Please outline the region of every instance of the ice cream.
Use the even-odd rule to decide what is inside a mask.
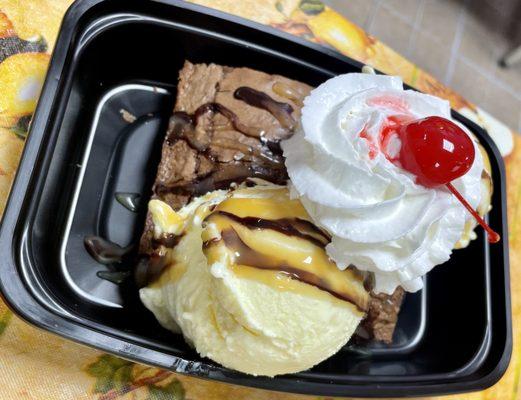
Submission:
[[[335,354],[350,338],[367,310],[369,299],[359,272],[349,269],[342,271],[327,257],[324,248],[330,237],[314,225],[299,201],[290,199],[287,188],[270,184],[260,184],[251,188],[244,186],[232,191],[215,191],[194,200],[176,213],[165,203],[153,199],[148,206],[154,220],[155,238],[176,237],[174,247],[161,246],[160,253],[165,267],[158,278],[140,291],[141,300],[155,315],[161,324],[168,329],[181,331],[199,353],[227,367],[250,374],[271,376],[305,370]]]
[[[392,293],[399,285],[411,292],[422,289],[422,276],[435,266],[448,260],[453,249],[463,236],[464,244],[471,238],[467,228],[476,226],[472,218],[450,192],[442,187],[428,188],[416,183],[415,176],[401,168],[394,160],[400,149],[401,144],[398,136],[386,135],[390,127],[403,121],[436,115],[451,120],[449,103],[436,97],[404,89],[401,79],[394,77],[365,74],[348,74],[333,78],[312,91],[304,102],[301,126],[294,136],[282,144],[288,172],[291,182],[291,197],[301,201],[313,221],[331,234],[332,241],[326,248],[328,254],[342,269],[354,264],[357,269],[374,272],[376,292]],[[475,142],[476,154],[472,167],[464,176],[452,182],[474,209],[489,195],[481,180],[484,169],[483,158]]]

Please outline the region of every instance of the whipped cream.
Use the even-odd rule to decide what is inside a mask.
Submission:
[[[392,293],[399,284],[410,293],[423,288],[422,276],[435,266],[448,260],[453,249],[464,231],[465,222],[473,218],[445,187],[429,188],[416,184],[415,176],[390,161],[399,151],[401,143],[398,136],[388,138],[382,142],[382,133],[395,118],[418,119],[433,115],[451,119],[449,102],[436,97],[404,89],[400,78],[387,76],[364,74],[348,74],[333,78],[316,88],[304,101],[301,125],[293,137],[282,144],[293,197],[299,198],[314,221],[332,234],[332,240],[325,250],[342,270],[351,264],[362,270],[375,272],[375,292]],[[481,198],[481,176],[483,169],[482,157],[473,137],[476,149],[474,162],[470,170],[452,183],[475,209],[479,205]],[[465,127],[458,124],[471,137]]]

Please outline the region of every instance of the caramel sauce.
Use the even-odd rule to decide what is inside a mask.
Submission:
[[[292,266],[271,256],[263,254],[251,248],[244,243],[234,229],[230,228],[221,232],[223,240],[227,247],[235,253],[235,264],[242,265],[263,269],[271,270],[288,275],[291,278],[316,287],[327,292],[340,299],[355,304],[361,313],[367,310],[366,306],[358,304],[357,299],[347,291],[337,291],[327,279],[307,270]],[[311,265],[314,260],[310,260]]]
[[[178,244],[182,237],[182,235],[176,235],[169,233],[167,234],[162,234],[159,238],[155,238],[155,236],[152,240],[152,246],[155,248],[162,246],[168,248],[173,248]]]
[[[260,178],[271,182],[283,184],[286,183],[287,177],[281,166],[280,168],[271,168],[258,164],[236,163],[238,164],[223,164],[221,168],[208,176],[187,183],[177,184],[170,186],[158,184],[155,188],[156,193],[161,196],[170,193],[191,196],[199,196],[207,193],[213,190],[224,189],[228,189],[231,183],[241,183],[247,179],[253,177]]]
[[[292,101],[299,106],[303,106],[303,99],[306,95],[300,92],[299,92],[289,85],[285,83],[278,81],[273,84],[272,87],[273,92],[280,96],[288,99]]]
[[[269,196],[259,197],[247,197],[259,190],[255,188],[240,189],[241,196],[234,196],[221,203],[205,220],[208,227],[203,233],[204,251],[210,265],[218,261],[229,260],[231,270],[239,276],[256,280],[281,289],[314,295],[318,295],[314,290],[353,304],[359,312],[365,312],[369,305],[369,296],[363,285],[363,281],[357,273],[350,270],[342,271],[328,258],[324,248],[330,239],[328,235],[309,221],[309,217],[299,201],[289,199],[287,189],[270,190]]]
[[[251,229],[267,229],[274,230],[289,236],[299,237],[312,243],[319,247],[324,248],[328,244],[330,240],[329,236],[315,226],[315,225],[308,221],[297,218],[293,219],[285,218],[274,220],[270,220],[254,217],[244,217],[242,218],[230,213],[223,211],[219,211],[218,214],[222,215]]]

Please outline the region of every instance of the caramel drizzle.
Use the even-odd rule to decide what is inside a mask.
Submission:
[[[282,97],[286,98],[290,100],[295,104],[300,105],[298,106],[303,106],[303,98],[306,96],[286,83],[282,82],[275,82],[272,86],[273,92]]]
[[[323,248],[330,242],[330,237],[327,233],[320,229],[310,222],[306,220],[298,218],[286,218],[274,220],[269,220],[256,217],[240,217],[234,214],[224,211],[219,211],[216,213],[226,217],[251,229],[267,229],[274,230],[289,236],[299,237],[308,241],[314,244],[318,247]]]
[[[174,248],[179,242],[183,236],[183,234],[179,235],[175,235],[170,233],[164,233],[158,238],[154,237],[152,240],[152,246],[155,248],[159,248],[157,247],[162,246],[168,248]]]
[[[242,162],[224,164],[218,169],[191,182],[181,182],[170,185],[157,184],[154,189],[157,195],[175,194],[191,196],[204,194],[211,190],[227,188],[231,183],[240,183],[249,177],[256,177],[282,184],[286,182],[287,176],[283,160],[282,152],[278,141],[266,141],[262,138],[263,130],[256,127],[250,127],[241,122],[235,113],[221,104],[214,102],[209,102],[198,107],[192,115],[182,111],[175,111],[170,119],[166,143],[171,146],[178,140],[183,140],[193,149],[216,162],[210,151],[210,144],[226,149],[236,151],[241,155],[237,160]],[[266,94],[247,87],[239,87],[234,93],[234,97],[254,107],[265,109],[272,114],[289,133],[295,128],[295,122],[292,116],[293,108],[290,104],[276,101]],[[211,112],[221,114],[230,121],[234,129],[247,136],[259,139],[259,148],[240,142],[218,137],[211,141],[207,135],[198,135],[196,129],[199,118]]]
[[[157,184],[154,191],[160,196],[170,194],[193,196],[199,196],[213,190],[228,189],[231,183],[241,183],[249,178],[254,177],[270,181],[276,183],[283,184],[287,181],[287,176],[284,170],[280,168],[271,168],[256,164],[244,164],[239,163],[235,164],[223,164],[222,168],[212,173],[208,176],[186,183],[167,185]]]
[[[251,127],[241,122],[236,114],[231,110],[220,103],[212,102],[208,102],[198,107],[192,115],[182,111],[175,111],[170,121],[171,126],[170,133],[167,139],[167,144],[173,144],[176,138],[186,138],[191,146],[200,151],[205,151],[209,143],[200,143],[193,134],[196,125],[199,118],[209,112],[218,113],[227,118],[232,124],[234,129],[250,137],[261,138],[264,133],[263,129],[256,127]],[[292,115],[294,111],[293,107],[289,104],[284,102],[278,102],[265,93],[246,86],[243,86],[236,89],[234,93],[234,97],[254,107],[266,110],[272,114],[279,122],[282,127],[291,133],[295,128],[296,122]],[[285,89],[284,94],[285,93],[290,89]],[[274,88],[279,87],[274,84]]]
[[[221,232],[222,239],[227,247],[233,250],[236,256],[236,264],[267,270],[277,271],[286,275],[292,279],[314,286],[329,293],[340,300],[346,301],[356,306],[359,311],[363,312],[367,311],[365,305],[359,302],[355,297],[348,293],[341,293],[334,290],[327,281],[309,271],[305,271],[283,263],[279,263],[268,256],[258,252],[248,246],[239,236],[234,228],[227,228]],[[214,241],[206,244],[206,247],[213,245],[219,241]]]
[[[251,128],[239,122],[237,116],[229,109],[217,103],[206,103],[198,108],[193,116],[183,112],[174,112],[169,122],[169,133],[166,140],[167,144],[172,145],[179,139],[185,140],[190,147],[196,151],[206,153],[210,145],[210,141],[204,141],[196,135],[196,130],[197,121],[205,114],[211,111],[221,113],[231,120],[233,125],[236,130],[248,136],[259,138],[262,133],[256,128]],[[276,166],[281,165],[283,161],[281,156],[278,152],[277,146],[269,146],[266,148],[258,149],[250,145],[222,138],[215,138],[213,144],[223,148],[237,151],[243,154],[246,160],[251,161],[258,161]]]

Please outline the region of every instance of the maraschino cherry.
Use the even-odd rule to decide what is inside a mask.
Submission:
[[[401,124],[395,128],[401,140],[401,146],[399,156],[399,161],[404,169],[414,174],[417,178],[417,183],[430,188],[445,185],[467,209],[488,234],[488,242],[495,243],[500,240],[500,235],[491,229],[488,225],[470,205],[456,189],[451,182],[467,173],[472,166],[475,156],[475,149],[471,139],[458,125],[444,118],[433,116]]]

